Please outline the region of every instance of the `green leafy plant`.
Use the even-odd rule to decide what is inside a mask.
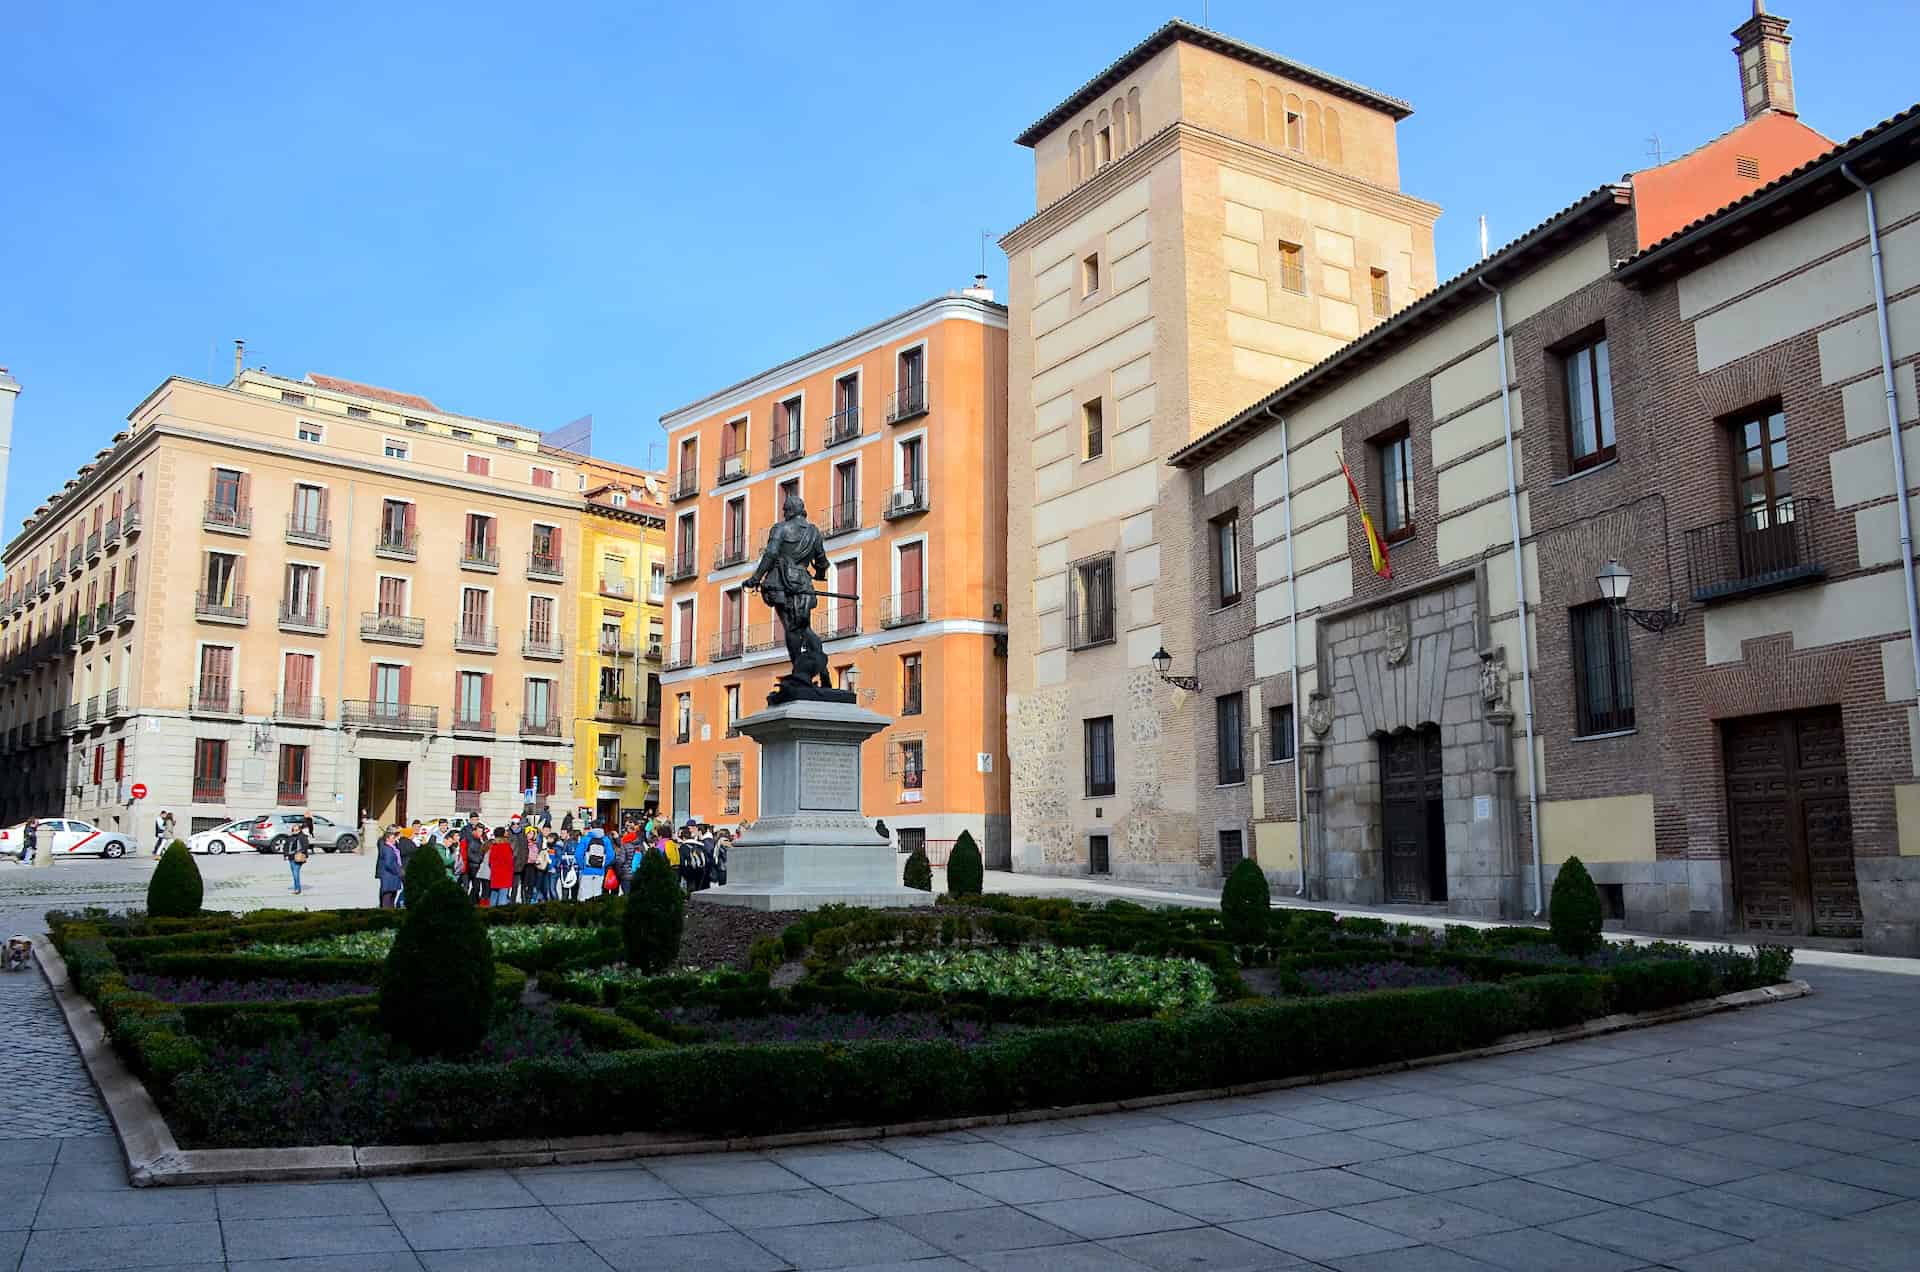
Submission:
[[[437,886],[444,886],[451,882],[450,876],[439,854],[429,847],[414,852],[407,866],[403,881],[404,896],[409,908],[424,897],[428,891]]]
[[[409,908],[385,961],[378,1013],[381,1026],[417,1054],[428,1056],[460,1056],[472,1052],[486,1034],[493,1014],[495,979],[490,935],[469,899],[457,887],[429,887]]]
[[[1242,945],[1256,944],[1266,939],[1271,901],[1270,889],[1264,873],[1252,859],[1243,857],[1230,874],[1223,887],[1220,902],[1223,927],[1229,940]]]
[[[906,887],[930,893],[932,889],[932,880],[931,867],[923,847],[916,847],[909,855],[904,865],[903,882]]]
[[[240,951],[244,955],[275,958],[334,957],[373,959],[384,958],[395,943],[396,929],[388,928],[336,934],[292,942],[259,941],[249,944]],[[598,935],[595,929],[553,924],[517,925],[483,925],[482,930],[494,953],[504,955],[528,953],[553,945],[588,943]]]
[[[1575,856],[1567,859],[1560,869],[1552,887],[1549,912],[1550,928],[1555,942],[1564,953],[1575,958],[1583,958],[1600,948],[1603,914],[1598,890],[1580,859]]]
[[[679,949],[684,921],[685,896],[673,869],[663,854],[650,851],[642,855],[634,886],[623,916],[623,931],[628,963],[648,973],[659,973],[671,967]]]
[[[864,958],[847,969],[848,978],[863,983],[921,984],[937,992],[959,991],[1006,998],[1045,997],[1146,1006],[1159,1010],[1200,1007],[1216,999],[1213,973],[1205,965],[1187,959],[1153,958],[1089,948],[1036,946],[1018,949],[972,949],[884,953]]]
[[[947,891],[950,896],[972,896],[983,892],[983,862],[977,846],[969,831],[963,829],[950,854],[947,865]]]
[[[176,838],[165,850],[150,880],[147,895],[147,910],[150,915],[162,917],[187,917],[197,915],[203,902],[204,886],[199,870],[186,843]]]

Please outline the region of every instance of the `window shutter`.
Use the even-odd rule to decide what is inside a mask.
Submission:
[[[479,781],[477,788],[482,793],[491,792],[491,757],[479,757],[477,761]]]
[[[562,557],[562,527],[555,526],[551,529],[549,543],[549,551],[551,556],[557,559]]]
[[[245,556],[235,556],[231,579],[231,603],[236,606],[240,605],[243,601],[245,596]]]
[[[218,469],[210,469],[208,476],[208,486],[207,498],[210,504],[215,500],[218,490]]]
[[[317,506],[317,516],[322,523],[326,520],[328,512],[328,490],[324,487],[318,489]]]
[[[379,664],[375,663],[369,666],[368,696],[369,702],[377,701],[378,697]]]
[[[411,502],[403,505],[403,526],[407,535],[411,538],[416,528],[416,518],[417,506]]]
[[[411,699],[412,667],[408,666],[402,666],[400,670],[400,703],[410,705]]]
[[[497,549],[497,522],[496,518],[488,517],[485,522],[485,542],[487,550],[491,553]]]
[[[493,687],[494,677],[492,673],[484,673],[481,679],[481,707],[483,719],[490,719],[493,711]]]
[[[240,508],[244,509],[250,506],[250,473],[241,473],[239,477],[237,498]]]

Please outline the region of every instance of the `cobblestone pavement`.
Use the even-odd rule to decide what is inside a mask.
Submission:
[[[1333,1269],[1337,1272],[1623,1272],[1654,1267],[1699,1272],[1908,1272],[1920,1238],[1920,982],[1910,976],[1815,965],[1808,999],[1495,1058],[1240,1099],[951,1135],[648,1162],[297,1185],[129,1190],[116,1141],[64,1121],[100,1113],[90,1094],[47,1090],[43,1133],[0,1137],[0,1268],[355,1269],[922,1269]],[[52,1010],[38,975],[5,978],[7,1032]],[[8,1083],[7,1122],[32,1125],[16,1080]],[[343,889],[361,873],[339,862]]]

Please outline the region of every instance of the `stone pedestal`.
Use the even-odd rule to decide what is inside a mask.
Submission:
[[[905,907],[931,904],[930,894],[900,885],[894,849],[860,813],[862,743],[890,723],[889,718],[852,704],[795,700],[740,719],[737,727],[761,747],[759,818],[729,851],[728,884],[692,894],[696,901],[769,910],[809,910],[835,903],[873,907]]]

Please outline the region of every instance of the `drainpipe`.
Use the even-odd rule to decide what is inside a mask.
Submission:
[[[1910,642],[1917,687],[1920,687],[1920,603],[1917,599],[1912,532],[1908,502],[1908,485],[1892,359],[1882,246],[1877,227],[1876,205],[1872,186],[1858,178],[1847,163],[1840,164],[1841,173],[1864,193],[1881,361],[1898,507],[1901,556]]]
[[[1298,663],[1298,609],[1291,507],[1290,450],[1289,426],[1285,416],[1277,416],[1281,435],[1281,478],[1283,486],[1283,532],[1286,544],[1287,579],[1289,604],[1290,672],[1294,703],[1291,719],[1291,747],[1296,815],[1296,853],[1301,879],[1294,895],[1305,898],[1308,894],[1308,862],[1300,738],[1300,718],[1304,705],[1299,692]]]
[[[346,731],[340,721],[343,714],[344,677],[347,660],[347,626],[352,619],[353,531],[354,495],[357,484],[349,480],[347,487],[346,511],[342,542],[350,548],[345,555],[341,588],[344,614],[336,645],[336,722],[333,732],[333,784],[337,796],[345,795],[343,750]],[[356,779],[352,792],[356,798],[348,805],[352,810],[351,816],[357,838],[364,838],[365,828],[359,816],[359,791],[356,772]],[[337,814],[342,812],[342,808],[335,808]]]
[[[1527,623],[1528,611],[1518,498],[1516,460],[1502,293],[1482,276],[1475,281],[1494,295],[1496,330],[1495,350],[1499,366],[1507,477],[1507,493],[1515,577],[1519,651],[1522,673],[1527,772],[1529,779],[1529,802],[1534,902],[1532,917],[1539,918],[1545,908],[1540,835],[1539,793],[1540,779],[1535,738],[1535,718]]]

